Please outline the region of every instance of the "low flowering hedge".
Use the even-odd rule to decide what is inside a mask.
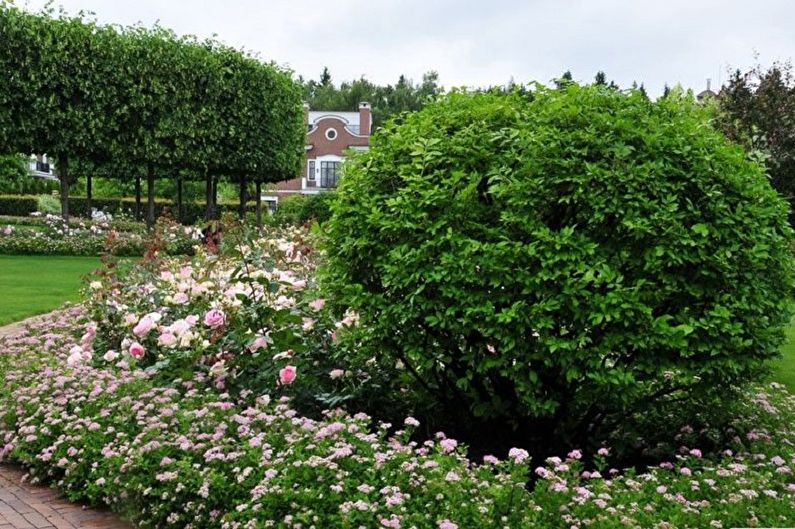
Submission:
[[[10,224],[0,227],[0,254],[15,255],[60,255],[97,256],[107,252],[119,256],[142,256],[145,252],[148,237],[137,230],[131,231],[119,231],[110,223],[94,223],[75,220],[66,225],[60,217],[53,215],[47,215],[37,220],[36,229],[29,229],[30,223],[21,229],[19,224]],[[196,228],[180,226],[174,223],[162,222],[159,227],[165,253],[172,255],[188,255],[193,253],[193,246],[200,241],[200,232]]]
[[[489,528],[723,528],[743,526],[787,527],[795,524],[795,397],[777,385],[750,394],[738,413],[734,440],[721,456],[708,457],[689,443],[700,433],[685,429],[674,436],[682,444],[678,454],[642,470],[609,468],[610,448],[605,446],[587,465],[580,451],[534,464],[523,449],[512,449],[503,460],[488,455],[480,465],[466,459],[462,445],[439,434],[432,440],[409,439],[418,422],[408,417],[403,425],[373,425],[366,416],[329,411],[314,419],[297,414],[286,400],[261,398],[247,406],[195,379],[162,385],[145,370],[92,366],[84,348],[92,341],[93,326],[74,322],[85,321],[85,311],[78,307],[42,319],[25,335],[0,341],[0,458],[26,464],[32,481],[53,483],[75,500],[108,505],[143,527],[302,528],[484,529]],[[533,487],[524,487],[531,471],[537,480]]]
[[[442,435],[422,443],[409,441],[417,422],[409,417],[397,430],[387,424],[371,425],[368,417],[330,410],[317,420],[297,415],[286,400],[261,399],[253,406],[238,405],[227,396],[187,381],[175,387],[154,385],[143,370],[108,370],[69,360],[71,350],[87,342],[44,330],[67,327],[84,314],[75,308],[38,325],[39,333],[4,343],[5,354],[0,359],[4,382],[0,394],[0,459],[13,459],[29,466],[32,479],[56,483],[72,499],[107,504],[144,527],[243,527],[436,528],[445,529],[494,527],[494,521],[507,528],[531,527],[535,514],[525,484],[528,468],[521,449],[504,462],[492,458],[480,466],[468,462],[457,442]]]

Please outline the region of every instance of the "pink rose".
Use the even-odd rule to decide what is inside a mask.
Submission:
[[[294,366],[288,365],[279,371],[279,382],[283,385],[289,385],[295,380],[297,368]]]
[[[225,314],[221,310],[217,309],[211,309],[205,314],[204,321],[205,325],[211,328],[215,329],[219,328],[223,326],[225,322]]]
[[[174,302],[178,304],[183,304],[187,303],[189,299],[188,295],[183,292],[177,292],[173,297]]]
[[[177,341],[177,337],[173,334],[169,332],[165,332],[159,336],[158,341],[159,344],[165,346],[171,346]]]
[[[321,310],[324,306],[326,302],[324,298],[319,298],[310,302],[309,305],[313,310],[317,311]]]
[[[137,342],[133,342],[129,348],[130,355],[134,358],[139,359],[144,355],[145,351],[144,346]]]
[[[248,347],[249,351],[253,353],[262,348],[267,347],[267,341],[264,336],[258,335],[251,343]]]
[[[152,329],[155,326],[155,322],[147,316],[143,316],[133,330],[133,334],[139,337],[147,335]]]

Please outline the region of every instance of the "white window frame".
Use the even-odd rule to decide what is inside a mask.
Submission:
[[[307,162],[307,181],[316,181],[316,173],[318,164],[315,159],[308,159]]]

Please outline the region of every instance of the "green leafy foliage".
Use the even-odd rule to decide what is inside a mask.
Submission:
[[[381,373],[391,373],[393,386],[429,419],[493,446],[502,442],[531,444],[540,452],[556,444],[583,445],[631,427],[637,416],[664,406],[707,399],[729,385],[753,379],[775,355],[790,315],[793,275],[786,205],[769,185],[762,168],[710,126],[708,111],[683,95],[652,102],[636,91],[624,93],[602,86],[581,87],[572,82],[553,91],[537,86],[532,99],[515,95],[454,93],[376,134],[369,151],[353,158],[346,167],[327,228],[325,286],[338,307],[359,310],[362,323],[347,354],[352,362],[376,361]]]
[[[335,192],[324,192],[311,195],[303,195],[284,200],[280,202],[273,218],[274,223],[278,225],[301,225],[311,222],[325,223],[330,217],[331,213],[330,207],[336,196]]]
[[[222,178],[266,182],[281,181],[298,174],[304,150],[304,128],[300,89],[290,72],[212,40],[200,41],[190,37],[180,37],[163,28],[104,26],[82,16],[72,17],[46,10],[34,15],[0,0],[0,69],[7,73],[0,82],[0,152],[44,152],[57,159],[64,207],[68,205],[68,186],[75,181],[72,166],[84,174],[100,174],[131,180],[146,174],[152,187],[155,178],[175,180],[178,176],[197,179]]]
[[[415,83],[402,74],[394,85],[377,85],[363,77],[350,81],[344,81],[335,86],[328,68],[324,68],[319,80],[304,80],[299,78],[304,99],[312,109],[349,111],[358,108],[359,103],[365,101],[370,103],[374,127],[379,127],[390,119],[398,117],[401,113],[417,111],[443,92],[443,88],[439,85],[439,74],[433,70],[424,74],[420,83]]]

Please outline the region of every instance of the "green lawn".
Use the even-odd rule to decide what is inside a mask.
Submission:
[[[82,276],[97,268],[100,262],[98,257],[42,256],[0,256],[0,325],[20,320],[30,316],[47,312],[56,308],[66,301],[75,301],[79,299],[79,290],[82,284]]]
[[[774,368],[772,379],[778,382],[785,384],[791,392],[795,393],[795,319],[787,330],[787,341],[781,349],[783,354],[783,358],[777,361]]]

